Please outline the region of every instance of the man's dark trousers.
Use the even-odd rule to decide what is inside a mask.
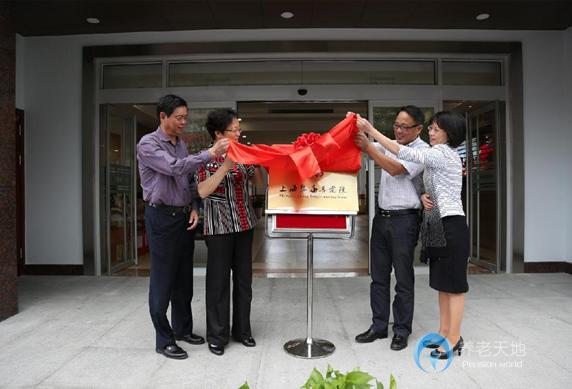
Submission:
[[[187,231],[189,214],[185,212],[174,212],[146,205],[145,210],[145,219],[146,231],[149,241],[151,263],[149,297],[149,308],[151,317],[156,333],[156,347],[162,349],[166,346],[175,343],[175,336],[181,336],[191,334],[193,325],[191,306],[191,302],[193,295],[193,271],[194,231]],[[171,327],[166,315],[169,302],[171,303]]]
[[[390,286],[390,278],[392,267],[395,271],[396,283],[395,289],[396,293],[393,304],[393,333],[407,337],[411,333],[414,307],[414,273],[413,268],[414,250],[418,239],[419,229],[419,214],[411,214],[395,216],[383,216],[377,211],[373,221],[371,241],[371,274],[372,280],[370,288],[370,301],[372,312],[372,329],[378,333],[386,331],[389,322]]]

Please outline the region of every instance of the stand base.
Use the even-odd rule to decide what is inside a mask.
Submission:
[[[290,340],[284,344],[284,349],[289,355],[300,358],[309,359],[322,358],[331,355],[335,350],[335,345],[327,340],[312,338],[310,342],[305,338],[300,338],[298,339]]]

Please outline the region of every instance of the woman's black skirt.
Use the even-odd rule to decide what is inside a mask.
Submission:
[[[465,216],[456,215],[442,218],[443,227],[447,244],[442,256],[438,257],[431,255],[430,264],[430,285],[433,289],[444,292],[453,293],[464,293],[468,291],[467,274],[467,268],[469,253],[469,234]]]

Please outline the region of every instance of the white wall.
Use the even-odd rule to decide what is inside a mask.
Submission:
[[[570,236],[567,232],[568,219],[572,213],[568,193],[565,189],[570,183],[572,166],[569,162],[570,146],[572,137],[566,115],[570,108],[566,108],[564,80],[565,74],[563,44],[564,32],[546,40],[539,36],[527,40],[523,46],[523,59],[525,80],[524,87],[524,124],[525,128],[524,147],[525,169],[525,261],[562,261],[572,259],[572,252],[567,248]]]
[[[523,41],[525,165],[525,261],[559,261],[572,259],[571,226],[572,204],[568,198],[570,192],[570,155],[572,136],[569,130],[570,117],[562,113],[571,111],[568,103],[572,98],[562,79],[571,64],[569,54],[565,60],[564,47],[570,48],[570,31],[530,32],[516,31],[432,30],[266,30],[262,35],[261,30],[164,32],[49,37],[17,38],[17,51],[23,51],[24,63],[18,63],[17,94],[26,111],[27,184],[26,214],[27,264],[82,264],[81,175],[81,59],[83,46],[195,41],[216,41],[306,39],[370,39],[373,35],[385,40]]]
[[[565,55],[564,62],[564,67],[566,74],[565,91],[566,91],[564,112],[568,114],[565,125],[567,133],[567,152],[563,155],[568,158],[564,162],[568,173],[564,176],[567,182],[564,186],[565,200],[569,207],[567,212],[563,213],[567,224],[565,229],[565,240],[567,243],[566,253],[568,262],[572,262],[572,212],[570,205],[572,202],[572,172],[572,27],[565,31],[564,46],[564,51]]]
[[[25,62],[23,66],[24,85],[17,85],[17,96],[23,96],[26,122],[26,264],[83,264],[82,244],[81,193],[81,130],[80,125],[81,103],[81,50],[71,49],[67,44],[53,44],[38,40],[25,39]]]

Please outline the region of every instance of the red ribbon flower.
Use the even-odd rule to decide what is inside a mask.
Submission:
[[[296,150],[300,150],[306,147],[308,147],[317,142],[320,138],[320,134],[315,133],[311,132],[313,133],[304,133],[298,137],[294,143],[294,149]]]

